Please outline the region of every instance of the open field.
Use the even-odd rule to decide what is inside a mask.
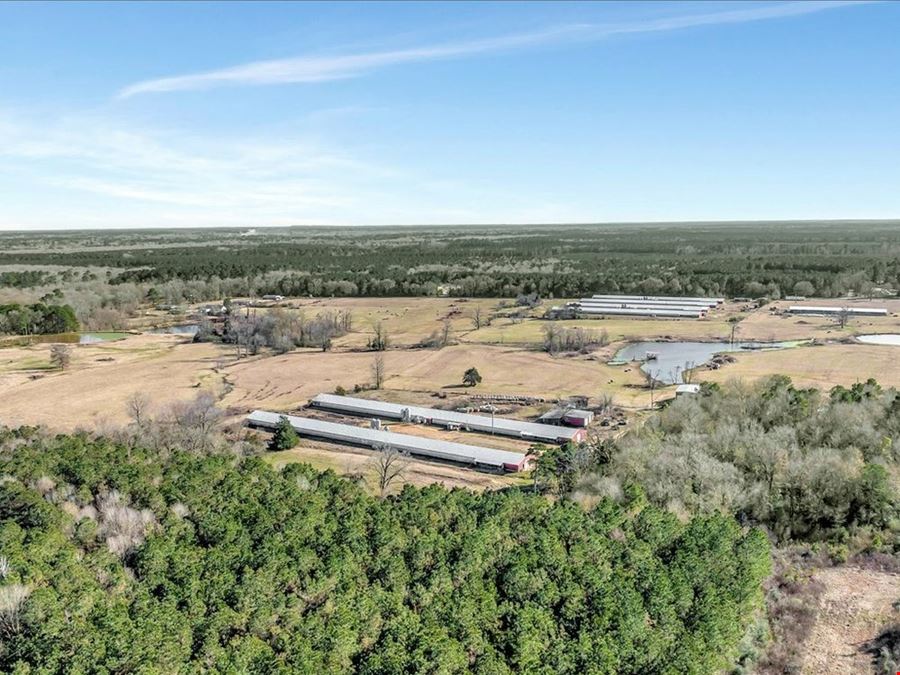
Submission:
[[[605,365],[625,339],[712,339],[726,337],[731,329],[725,317],[742,316],[737,335],[741,339],[782,340],[805,338],[836,340],[867,332],[900,332],[898,317],[855,319],[842,330],[832,320],[820,317],[790,317],[774,315],[766,308],[741,313],[734,303],[705,320],[608,319],[558,322],[562,325],[605,329],[614,343],[588,356],[550,356],[535,349],[546,323],[530,317],[515,323],[504,317],[477,331],[470,318],[477,306],[486,314],[503,313],[500,299],[461,300],[448,298],[342,298],[322,300],[290,300],[285,303],[309,315],[324,311],[351,310],[355,330],[337,341],[332,352],[306,349],[275,356],[265,354],[237,361],[230,347],[191,343],[181,337],[166,335],[130,335],[116,342],[73,346],[72,368],[60,374],[49,367],[49,344],[0,347],[0,419],[7,423],[42,423],[61,430],[108,421],[125,422],[125,400],[136,391],[145,392],[159,405],[193,396],[199,387],[207,387],[223,396],[222,403],[236,415],[258,407],[280,410],[294,409],[319,392],[370,384],[374,354],[363,349],[376,320],[385,323],[394,347],[383,354],[388,375],[379,396],[433,406],[436,391],[451,398],[476,393],[527,395],[551,399],[575,394],[593,397],[609,393],[620,406],[645,407],[650,399],[636,366]],[[786,351],[737,353],[736,362],[716,371],[698,370],[698,380],[754,379],[779,372],[791,376],[798,384],[826,388],[872,377],[887,385],[900,385],[900,369],[895,368],[896,347],[853,344],[829,344]],[[444,318],[450,321],[456,344],[440,350],[408,348],[441,327]],[[485,381],[473,391],[460,386],[463,372],[474,365]],[[893,312],[900,312],[900,300],[863,302],[887,307]],[[535,409],[519,409],[520,416],[534,414]],[[668,389],[658,391],[658,399],[671,395]]]
[[[55,431],[69,431],[78,427],[90,427],[107,423],[123,423],[127,420],[126,403],[128,397],[137,392],[145,393],[157,406],[194,397],[201,386],[220,391],[221,379],[212,371],[222,354],[221,347],[208,344],[183,344],[180,339],[161,335],[136,335],[120,341],[90,345],[72,345],[72,366],[65,372],[48,371],[50,344],[0,349],[0,421],[6,425],[41,424]]]
[[[543,353],[519,349],[479,345],[457,345],[438,350],[394,350],[383,353],[387,376],[383,387],[388,390],[422,392],[519,394],[552,398],[577,394],[595,396],[603,392],[619,392],[623,403],[634,404],[643,400],[645,392],[636,388],[642,381],[635,368],[612,367],[592,357],[552,357]],[[322,352],[314,350],[304,350],[267,358],[248,360],[228,366],[225,371],[233,388],[224,401],[227,405],[241,408],[264,407],[288,409],[322,391],[331,392],[339,385],[351,391],[355,384],[368,384],[371,380],[370,368],[375,357],[371,352]],[[476,389],[462,387],[461,378],[466,369],[473,366],[478,369],[485,380]]]
[[[780,374],[789,375],[797,386],[816,387],[827,390],[838,384],[846,386],[872,377],[885,386],[900,386],[900,370],[897,366],[900,352],[897,347],[890,346],[855,344],[833,344],[821,346],[799,347],[791,350],[738,353],[734,354],[736,362],[716,371],[698,370],[695,379],[721,382],[735,378],[752,380],[771,375]]]
[[[473,315],[477,307],[487,316],[496,309],[500,301],[493,299],[408,298],[337,298],[333,299],[307,299],[293,300],[287,304],[311,317],[320,312],[351,311],[353,318],[353,331],[347,335],[334,341],[336,348],[363,348],[374,333],[374,324],[381,322],[391,339],[392,344],[398,346],[409,346],[418,344],[443,327],[444,320],[449,321],[452,336],[457,339],[474,330]]]

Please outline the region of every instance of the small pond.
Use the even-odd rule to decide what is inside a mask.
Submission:
[[[148,332],[154,334],[164,334],[187,335],[196,335],[199,330],[199,324],[193,323],[189,324],[183,324],[154,329]]]
[[[121,332],[94,332],[90,333],[83,333],[79,334],[78,344],[94,344],[116,340],[125,338],[128,334]]]
[[[857,336],[857,341],[867,344],[900,346],[900,334],[873,334],[871,335],[861,335]]]
[[[68,333],[35,335],[13,337],[6,341],[7,345],[14,346],[55,343],[78,344],[95,344],[122,339],[128,336],[128,333],[120,332],[94,332],[84,333],[72,332]]]
[[[642,361],[641,370],[652,375],[661,384],[678,384],[683,383],[682,373],[709,362],[716,353],[779,349],[796,346],[799,342],[777,342],[771,343],[749,342],[705,342],[675,341],[671,342],[651,341],[630,343],[616,353],[614,361],[619,362]],[[653,353],[657,355],[655,359],[647,360],[647,353]]]

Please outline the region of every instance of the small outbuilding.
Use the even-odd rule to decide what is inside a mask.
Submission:
[[[695,395],[699,394],[701,388],[699,384],[679,384],[676,389],[676,397],[684,395]]]

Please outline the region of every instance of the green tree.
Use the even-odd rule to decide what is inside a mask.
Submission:
[[[482,377],[478,371],[474,366],[466,370],[463,376],[463,384],[467,386],[473,387],[477,385],[482,382]]]
[[[299,437],[297,433],[286,416],[281,416],[269,444],[270,451],[279,451],[291,449],[299,443]]]

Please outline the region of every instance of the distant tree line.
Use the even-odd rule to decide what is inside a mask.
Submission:
[[[193,233],[190,244],[158,246],[161,235],[127,237],[130,247],[124,250],[101,248],[53,249],[40,247],[0,254],[0,264],[45,264],[119,269],[108,277],[112,284],[162,284],[172,281],[244,280],[250,292],[302,296],[425,296],[445,293],[473,297],[572,297],[593,292],[779,297],[790,294],[837,297],[850,292],[866,296],[881,287],[900,287],[900,248],[897,243],[895,223],[860,223],[851,227],[814,223],[751,224],[747,225],[612,226],[426,229],[415,232],[388,229],[292,230],[250,238],[229,237],[223,246],[221,232]]]

